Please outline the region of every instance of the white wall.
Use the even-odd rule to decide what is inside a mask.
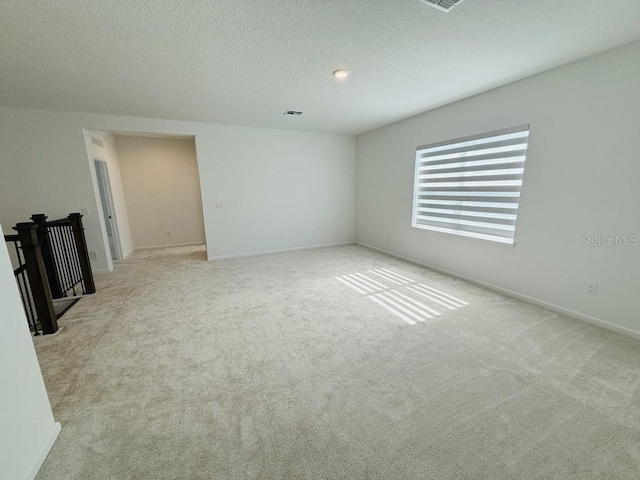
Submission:
[[[202,208],[195,144],[194,139],[138,137],[115,135],[116,142],[131,225],[131,236],[134,248],[140,248],[167,245],[196,244],[205,242]]]
[[[557,69],[359,136],[357,156],[357,241],[569,310],[588,320],[606,322],[622,329],[640,333],[640,247],[581,247],[582,235],[640,235],[640,42]],[[531,135],[514,248],[479,240],[411,228],[414,163],[416,146],[527,123],[531,123]],[[599,284],[597,296],[584,294],[588,282]]]
[[[257,129],[247,132],[242,129],[226,127],[225,141],[216,143],[216,154],[228,161],[217,163],[201,162],[198,154],[204,202],[212,212],[210,216],[215,218],[217,246],[208,256],[213,257],[335,243],[355,241],[355,164],[356,142],[354,137],[349,136]],[[215,201],[224,202],[224,209],[215,209]],[[198,152],[201,147],[200,137],[196,137]],[[207,227],[207,238],[211,230]]]
[[[60,426],[54,420],[25,316],[5,243],[0,241],[0,322],[2,329],[0,336],[0,477],[8,479],[21,479],[34,478],[59,432]],[[0,225],[0,237],[4,234]]]
[[[210,258],[316,245],[355,241],[355,137],[344,135],[300,132],[148,119],[0,107],[0,221],[7,226],[25,220],[32,213],[44,212],[55,218],[86,206],[91,214],[84,219],[89,249],[97,251],[98,257],[93,263],[94,269],[108,269],[107,248],[100,225],[90,165],[87,159],[83,130],[195,135],[208,254]],[[215,209],[216,202],[224,202],[224,209]]]
[[[104,160],[106,162],[109,175],[109,179],[114,206],[116,220],[123,258],[126,258],[133,250],[132,236],[120,165],[120,161],[114,136],[110,132],[92,131],[84,131],[85,141],[93,182],[97,181],[95,169],[94,159]],[[94,183],[96,195],[96,200],[100,206],[99,194],[96,183]],[[102,142],[102,146],[97,145],[91,141],[92,137]],[[102,213],[100,207],[96,213]],[[104,233],[106,243],[106,229]]]

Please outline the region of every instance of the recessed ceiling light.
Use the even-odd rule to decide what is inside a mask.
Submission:
[[[345,69],[338,69],[333,72],[334,77],[335,77],[338,79],[344,79],[349,76],[349,71]]]

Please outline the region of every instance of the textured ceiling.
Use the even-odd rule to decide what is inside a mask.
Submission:
[[[414,0],[0,0],[0,104],[27,107],[330,132],[359,133],[640,38],[640,0],[619,0],[613,9],[601,0],[467,0],[447,14]],[[340,84],[330,72],[341,67],[349,69],[352,76]],[[303,110],[302,117],[282,117],[286,109]]]

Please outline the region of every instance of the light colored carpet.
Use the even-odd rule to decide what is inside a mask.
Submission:
[[[110,274],[97,277],[98,293],[79,302],[61,320],[62,334],[35,342],[56,418],[63,424],[62,433],[40,473],[39,480],[106,479],[630,479],[640,479],[640,343],[357,246],[343,247],[207,263],[199,246],[137,252]]]

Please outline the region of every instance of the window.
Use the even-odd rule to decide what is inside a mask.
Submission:
[[[430,145],[418,147],[416,155],[414,201],[412,223],[413,227],[483,239],[509,244],[513,244],[529,135],[529,125],[482,134]]]

